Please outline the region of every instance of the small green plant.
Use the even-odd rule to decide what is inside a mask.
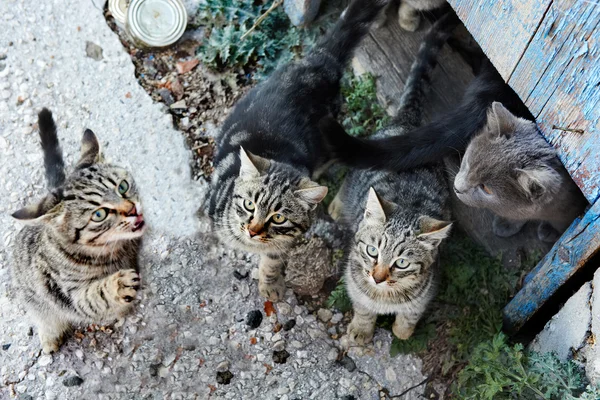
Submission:
[[[463,400],[501,400],[508,399],[534,400],[543,399],[554,400],[599,399],[600,387],[589,386],[581,368],[571,361],[562,363],[554,354],[542,354],[524,351],[521,344],[510,345],[505,335],[499,332],[491,341],[483,342],[474,349],[470,362],[458,375],[458,380],[452,390],[455,398]]]
[[[344,278],[342,277],[339,281],[335,289],[331,293],[329,297],[326,302],[327,307],[331,308],[335,308],[342,312],[346,312],[352,310],[352,303],[347,293],[345,286]]]
[[[343,126],[350,135],[357,136],[367,136],[384,127],[390,120],[384,109],[379,103],[377,99],[376,88],[376,79],[371,74],[367,73],[359,76],[355,76],[351,73],[346,73],[342,82],[341,91],[344,101],[341,116]]]

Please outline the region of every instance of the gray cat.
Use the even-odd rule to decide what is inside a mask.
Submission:
[[[398,173],[373,170],[354,170],[349,173],[336,197],[330,206],[330,213],[334,219],[348,221],[354,234],[347,246],[345,278],[348,292],[354,306],[354,317],[348,328],[348,337],[360,345],[372,340],[377,314],[396,314],[393,333],[400,339],[408,339],[412,334],[417,323],[435,294],[438,277],[437,254],[440,243],[449,235],[452,224],[448,221],[450,214],[448,203],[449,195],[441,164]],[[458,20],[447,15],[436,23],[427,35],[409,75],[397,115],[391,125],[376,133],[375,137],[399,136],[421,124],[423,103],[431,72],[436,63],[437,55]]]
[[[18,234],[14,249],[13,286],[18,298],[37,326],[42,348],[45,353],[57,351],[65,334],[75,323],[95,323],[118,318],[129,311],[140,285],[137,261],[139,242],[145,226],[136,186],[130,174],[120,167],[99,162],[99,145],[95,135],[89,129],[84,132],[80,158],[71,174],[65,177],[63,160],[52,115],[46,108],[39,113],[39,129],[50,193],[38,202],[14,212],[13,217],[27,225]]]
[[[553,147],[545,141],[534,122],[516,117],[499,102],[494,102],[488,111],[487,122],[481,133],[472,140],[466,150],[454,182],[454,190],[458,198],[469,206],[489,209],[496,214],[493,225],[494,234],[503,237],[508,237],[518,233],[526,222],[530,220],[542,221],[538,227],[538,236],[542,241],[554,242],[577,216],[583,212],[588,203],[558,158]]]

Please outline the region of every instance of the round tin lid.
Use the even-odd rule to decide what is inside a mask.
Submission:
[[[126,23],[127,15],[127,11],[129,0],[109,0],[108,6],[109,10],[114,18],[117,22],[123,25]]]
[[[143,45],[150,47],[162,47],[170,45],[177,41],[184,34],[187,24],[187,13],[181,0],[131,0],[127,14],[127,27],[130,34]]]

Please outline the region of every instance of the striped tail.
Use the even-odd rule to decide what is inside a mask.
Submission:
[[[65,180],[64,163],[57,135],[57,129],[51,113],[47,108],[43,108],[38,115],[38,123],[42,149],[44,154],[44,161],[46,178],[50,188],[55,188],[63,184]]]

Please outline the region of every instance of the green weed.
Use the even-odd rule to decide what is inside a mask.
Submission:
[[[347,73],[342,81],[341,92],[344,99],[344,103],[341,114],[341,121],[348,134],[355,136],[367,136],[384,127],[390,120],[384,109],[378,102],[376,92],[376,79],[370,74],[364,74],[359,76],[355,76],[351,73]]]

